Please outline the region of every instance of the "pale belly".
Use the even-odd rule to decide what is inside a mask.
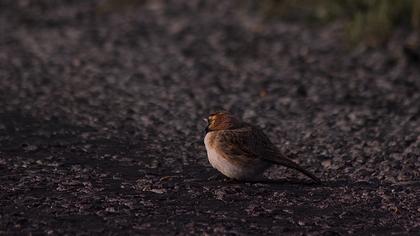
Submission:
[[[254,180],[260,177],[263,172],[269,165],[266,163],[257,161],[254,165],[245,167],[237,164],[222,156],[224,153],[218,153],[216,149],[211,146],[209,140],[212,133],[208,133],[205,137],[204,141],[206,148],[209,161],[212,167],[216,169],[226,176],[230,178],[241,180]]]

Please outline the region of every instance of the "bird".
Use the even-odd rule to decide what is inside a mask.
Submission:
[[[310,178],[317,183],[321,183],[321,180],[313,174],[301,167],[296,163],[285,156],[270,140],[260,128],[245,122],[237,118],[229,112],[223,111],[210,114],[206,120],[207,124],[205,131],[205,135],[204,142],[210,164],[221,173],[231,179],[242,181],[257,181],[261,179],[265,170],[274,165],[280,165],[294,169],[302,173]]]

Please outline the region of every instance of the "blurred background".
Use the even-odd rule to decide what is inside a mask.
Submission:
[[[420,49],[420,2],[413,0],[243,0],[215,1],[193,0],[1,0],[0,5],[0,179],[0,233],[38,230],[42,233],[112,232],[168,234],[185,230],[192,234],[236,232],[250,234],[295,232],[344,233],[418,232],[418,187],[420,164],[420,73],[419,69]],[[287,184],[287,180],[300,183],[303,179],[296,172],[279,168],[269,173],[271,177],[286,180],[284,185],[228,185],[220,179],[206,181],[216,173],[208,163],[203,143],[205,125],[202,121],[208,114],[220,110],[228,110],[245,120],[260,126],[281,150],[329,183],[320,189]],[[169,204],[164,210],[161,202]]]
[[[362,43],[371,46],[378,46],[384,43],[398,31],[415,32],[419,30],[420,24],[420,6],[418,2],[409,0],[397,1],[373,0],[339,1],[317,0],[313,1],[297,0],[264,0],[257,2],[263,15],[269,18],[274,18],[290,20],[301,20],[307,23],[322,23],[341,22],[343,26],[347,43],[358,44]]]
[[[343,36],[346,43],[353,45],[358,44],[364,44],[370,46],[377,46],[382,45],[397,32],[413,33],[418,31],[420,26],[420,7],[417,1],[409,0],[397,1],[375,0],[338,1],[322,0],[306,1],[308,0],[264,0],[260,1],[250,0],[236,2],[237,11],[248,10],[250,14],[255,14],[267,21],[286,21],[290,22],[297,21],[311,25],[323,25],[339,22],[345,31]],[[135,7],[141,4],[146,4],[147,0],[127,0],[121,1],[109,0],[99,7],[101,11],[114,11],[126,7]],[[415,35],[411,40],[415,41]]]

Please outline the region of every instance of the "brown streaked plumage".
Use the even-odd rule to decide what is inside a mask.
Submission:
[[[243,122],[227,112],[212,113],[208,118],[208,124],[206,128],[206,135],[204,140],[209,160],[212,166],[218,170],[227,177],[240,180],[257,180],[267,168],[274,164],[282,165],[297,170],[311,178],[316,182],[320,182],[320,179],[304,169],[294,162],[284,156],[260,129],[247,123]]]

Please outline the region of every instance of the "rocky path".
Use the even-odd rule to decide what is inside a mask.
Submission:
[[[241,1],[192,1],[188,0],[156,1],[86,1],[78,0],[54,2],[5,0],[0,3],[0,234],[13,234],[25,232],[48,234],[151,234],[155,235],[190,234],[276,235],[299,234],[327,235],[348,234],[417,234],[420,230],[420,70],[399,51],[401,39],[394,37],[385,49],[348,50],[339,39],[343,29],[338,25],[311,27],[300,23],[264,21]],[[246,120],[261,126],[281,150],[325,181],[324,185],[316,185],[297,173],[279,167],[270,171],[267,176],[278,181],[262,183],[241,183],[224,180],[208,163],[203,143],[205,124],[201,121],[208,113],[222,109],[229,110]]]

